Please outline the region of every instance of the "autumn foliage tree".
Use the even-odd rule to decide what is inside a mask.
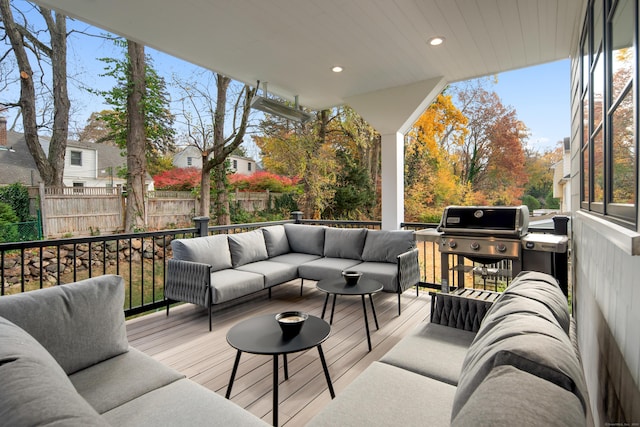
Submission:
[[[199,186],[201,173],[200,169],[193,167],[187,168],[175,168],[165,171],[153,176],[154,182],[154,187],[159,190],[190,191]]]

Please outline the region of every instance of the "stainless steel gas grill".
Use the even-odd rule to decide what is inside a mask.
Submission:
[[[529,212],[526,205],[512,207],[494,206],[449,206],[444,210],[441,222],[436,231],[441,258],[441,268],[442,288],[446,291],[449,287],[450,272],[457,272],[457,287],[464,287],[464,272],[475,268],[474,273],[480,274],[486,281],[487,275],[512,277],[523,270],[536,270],[555,275],[556,261],[555,253],[566,253],[568,239],[566,235],[535,233],[529,233]],[[463,265],[465,257],[479,265],[472,267]],[[449,266],[450,255],[457,255],[457,265]],[[495,264],[509,264],[507,268],[487,267]],[[566,277],[561,285],[566,292]]]

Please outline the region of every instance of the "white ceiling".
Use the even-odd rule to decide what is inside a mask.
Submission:
[[[431,80],[453,82],[567,58],[576,44],[586,0],[179,0],[36,0],[41,3],[89,23],[246,83],[268,82],[268,90],[290,100],[297,94],[302,105],[316,109],[342,104],[347,99]],[[446,37],[445,43],[438,47],[428,46],[427,39],[437,35]],[[338,75],[330,70],[335,65],[341,65],[345,70]]]

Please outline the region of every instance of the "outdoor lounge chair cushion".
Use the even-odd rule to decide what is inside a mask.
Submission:
[[[554,426],[558,427],[586,425],[586,420],[580,400],[571,392],[548,381],[509,365],[495,367],[469,398],[467,402],[450,424],[455,427],[472,426],[511,426],[516,425],[523,427]]]
[[[263,233],[268,255],[271,258],[291,252],[285,229],[283,225],[272,226],[264,227],[261,229]]]
[[[397,256],[410,250],[415,247],[415,243],[413,231],[397,230],[387,231],[389,230],[369,230],[366,237],[361,259],[364,261],[397,263]]]
[[[189,239],[177,239],[172,241],[171,245],[173,252],[173,257],[180,260],[203,263],[211,266],[211,271],[217,271],[233,267],[232,264],[231,254],[229,248],[228,238],[225,233],[220,235],[208,236]]]
[[[374,362],[351,382],[335,399],[329,402],[322,411],[307,424],[310,427],[320,427],[405,426],[444,426],[450,423],[451,404],[455,390],[454,386],[382,362]],[[428,397],[428,405],[416,399]]]
[[[259,229],[252,231],[228,235],[229,245],[229,249],[231,253],[232,264],[234,268],[250,263],[265,260],[268,258],[268,253],[263,232]]]
[[[333,228],[329,227],[325,231],[324,257],[353,259],[360,260],[361,258],[365,240],[367,233],[367,229],[351,229]]]
[[[299,276],[305,279],[315,280],[332,279],[337,279],[342,277],[342,271],[351,269],[361,263],[359,260],[323,257],[303,264],[298,267]]]
[[[394,264],[382,262],[363,262],[349,268],[350,270],[362,272],[364,277],[378,281],[383,285],[383,291],[388,292],[397,292],[398,288],[398,268],[397,264]]]
[[[237,270],[260,274],[264,276],[264,286],[269,287],[273,286],[296,279],[298,276],[298,267],[295,265],[270,261],[269,259],[265,261],[260,261],[243,265],[237,268]]]
[[[264,289],[264,275],[236,269],[226,269],[211,273],[211,282],[216,284],[212,289],[212,303],[217,304],[235,299]]]
[[[0,380],[0,424],[10,426],[25,426],[58,425],[83,427],[108,425],[88,403],[78,395],[65,372],[41,344],[24,330],[6,319],[0,317]]]
[[[517,296],[524,299],[536,301],[544,305],[555,318],[566,333],[569,334],[571,319],[568,308],[567,298],[561,291],[557,282],[552,276],[543,273],[527,271],[519,274],[505,291],[501,299]]]
[[[105,275],[68,284],[0,298],[0,315],[15,323],[41,343],[68,375],[129,350],[124,321],[124,279],[115,275]],[[42,317],[48,321],[42,322]]]
[[[143,395],[103,414],[104,418],[113,426],[200,426],[221,427],[240,426],[244,427],[257,426],[268,426],[265,422],[222,396],[188,379],[182,379]]]
[[[127,352],[72,374],[69,378],[77,391],[98,413],[102,414],[144,394],[183,378],[182,374],[159,363],[152,361],[149,356],[133,348]]]
[[[324,255],[325,229],[326,227],[301,224],[284,224],[288,242],[292,252],[295,252],[321,256]]]
[[[473,332],[462,330],[428,322],[420,323],[412,333],[404,338],[382,357],[379,361],[389,364],[456,386],[458,382],[465,355],[475,336]]]
[[[459,412],[479,386],[497,366],[509,365],[548,381],[573,393],[586,406],[586,386],[582,377],[582,371],[569,338],[558,325],[536,315],[518,313],[502,318],[493,325],[487,323],[489,314],[485,318],[481,329],[474,340],[466,356],[453,405],[452,420]]]

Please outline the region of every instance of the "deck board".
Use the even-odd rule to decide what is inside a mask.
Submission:
[[[183,304],[171,308],[168,318],[163,311],[128,320],[127,331],[130,344],[159,361],[181,372],[194,381],[223,396],[226,392],[236,352],[226,341],[226,333],[236,323],[250,317],[289,310],[299,310],[320,317],[326,294],[316,290],[314,282],[305,281],[304,292],[300,297],[300,281],[296,280],[273,288],[271,300],[266,291],[240,304],[217,310],[213,315],[213,332],[208,332],[208,317],[205,310],[190,304]],[[360,297],[343,296],[338,298],[330,337],[322,345],[335,391],[337,395],[374,361],[379,359],[418,324],[428,318],[431,299],[426,291],[415,296],[415,290],[409,290],[402,295],[402,316],[397,315],[397,295],[382,293],[373,295],[380,329],[376,331],[368,300],[367,305],[373,350],[368,352]],[[285,382],[281,361],[279,372],[279,419],[281,425],[292,427],[304,425],[329,402],[330,398],[317,350],[313,349],[288,355],[289,380]],[[243,353],[231,395],[232,401],[270,423],[272,419],[272,357]],[[329,320],[330,303],[324,319]]]

